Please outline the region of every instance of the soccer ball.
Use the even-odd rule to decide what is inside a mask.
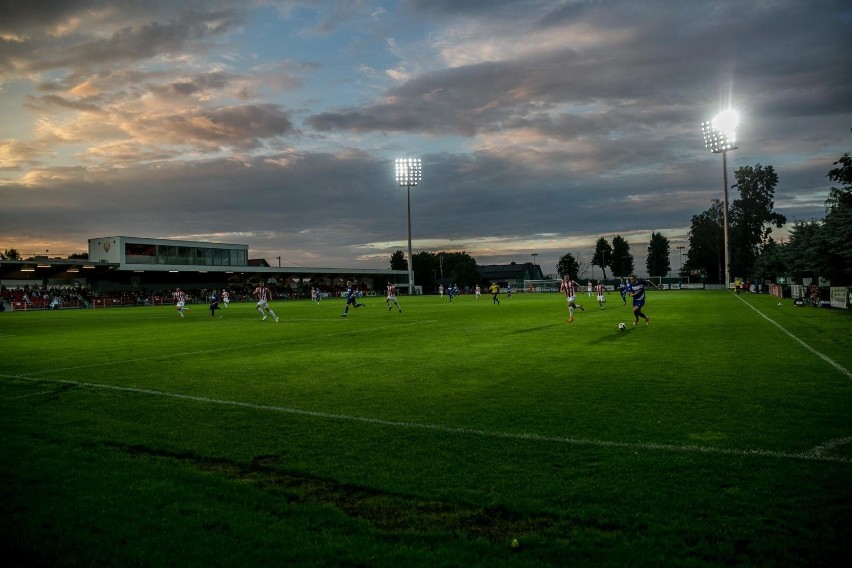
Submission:
[[[623,322],[622,322],[618,324],[618,329],[623,331],[626,330],[627,327],[625,323]]]

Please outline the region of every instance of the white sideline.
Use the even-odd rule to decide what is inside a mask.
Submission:
[[[825,455],[826,451],[852,442],[852,437],[831,440],[807,451],[799,453],[793,453],[756,449],[732,449],[707,446],[624,442],[543,435],[526,433],[516,433],[447,426],[423,423],[395,421],[359,416],[344,415],[299,409],[225,400],[146,389],[66,380],[57,380],[0,374],[4,378],[11,378],[42,383],[47,382],[146,395],[166,397],[205,403],[284,413],[288,414],[401,428],[514,440],[524,440],[581,446],[690,453],[698,453],[744,457],[751,456],[781,459],[847,463],[852,463],[852,459],[839,456]]]
[[[762,317],[774,325],[780,330],[794,340],[818,357],[822,359],[837,370],[844,374],[848,378],[852,379],[852,373],[844,367],[829,357],[817,351],[802,340],[787,330],[778,323],[767,316],[750,303],[745,300],[741,295],[734,294],[734,296],[756,312]]]

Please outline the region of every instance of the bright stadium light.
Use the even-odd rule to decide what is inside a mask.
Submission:
[[[705,146],[713,153],[721,153],[723,169],[723,227],[724,249],[724,270],[725,286],[728,287],[730,283],[730,253],[728,235],[728,191],[727,168],[727,152],[738,148],[737,144],[736,131],[739,121],[738,113],[732,108],[719,113],[710,121],[702,122],[702,130]]]
[[[420,158],[399,158],[395,160],[395,176],[398,184],[407,188],[408,233],[408,294],[413,296],[414,290],[413,258],[412,253],[411,222],[410,187],[418,185],[422,178],[422,164]]]

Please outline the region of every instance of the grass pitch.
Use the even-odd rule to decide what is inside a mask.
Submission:
[[[404,312],[389,311],[380,296],[341,319],[344,300],[271,302],[281,322],[262,321],[253,304],[233,304],[213,318],[202,304],[181,320],[172,307],[158,307],[0,314],[0,457],[1,553],[21,565],[334,565],[399,566],[850,565],[848,540],[852,527],[852,324],[845,311],[794,307],[773,297],[706,291],[650,291],[646,308],[652,324],[633,327],[630,309],[613,293],[602,311],[590,297],[570,325],[564,299],[556,294],[515,295],[492,306],[490,296],[400,298]]]

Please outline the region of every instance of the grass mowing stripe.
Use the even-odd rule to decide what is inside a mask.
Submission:
[[[852,379],[852,373],[834,360],[816,350],[775,321],[764,314],[754,306],[739,295],[735,295],[739,300],[759,314],[762,317],[774,325],[780,330],[794,340],[818,357],[822,359],[837,370],[844,374],[848,378]]]
[[[287,338],[271,341],[253,342],[248,344],[225,346],[202,350],[184,352],[167,355],[163,355],[114,361],[69,367],[49,369],[38,371],[32,371],[29,375],[37,375],[100,367],[119,365],[125,365],[129,363],[137,363],[147,361],[181,358],[198,355],[203,355],[230,350],[240,350],[259,347],[267,347],[285,344],[290,344],[300,341],[307,342],[350,334],[358,334],[383,331],[387,331],[386,327],[367,329],[360,329],[337,332],[308,337],[304,336],[295,339]],[[434,323],[438,320],[427,320],[411,323],[399,324],[399,327],[416,326],[428,323]]]
[[[52,382],[86,388],[110,390],[214,404],[285,413],[293,415],[411,429],[426,430],[452,434],[462,434],[503,439],[524,440],[582,446],[690,453],[697,453],[736,456],[751,456],[793,460],[825,461],[843,463],[852,463],[852,459],[836,456],[827,456],[824,452],[852,442],[852,437],[828,441],[806,452],[793,453],[756,449],[728,449],[709,446],[623,442],[555,436],[548,436],[530,433],[515,433],[431,424],[389,420],[358,416],[354,416],[259,404],[225,400],[146,389],[64,380],[52,380],[20,376],[0,375],[5,378],[12,378],[35,382]]]

